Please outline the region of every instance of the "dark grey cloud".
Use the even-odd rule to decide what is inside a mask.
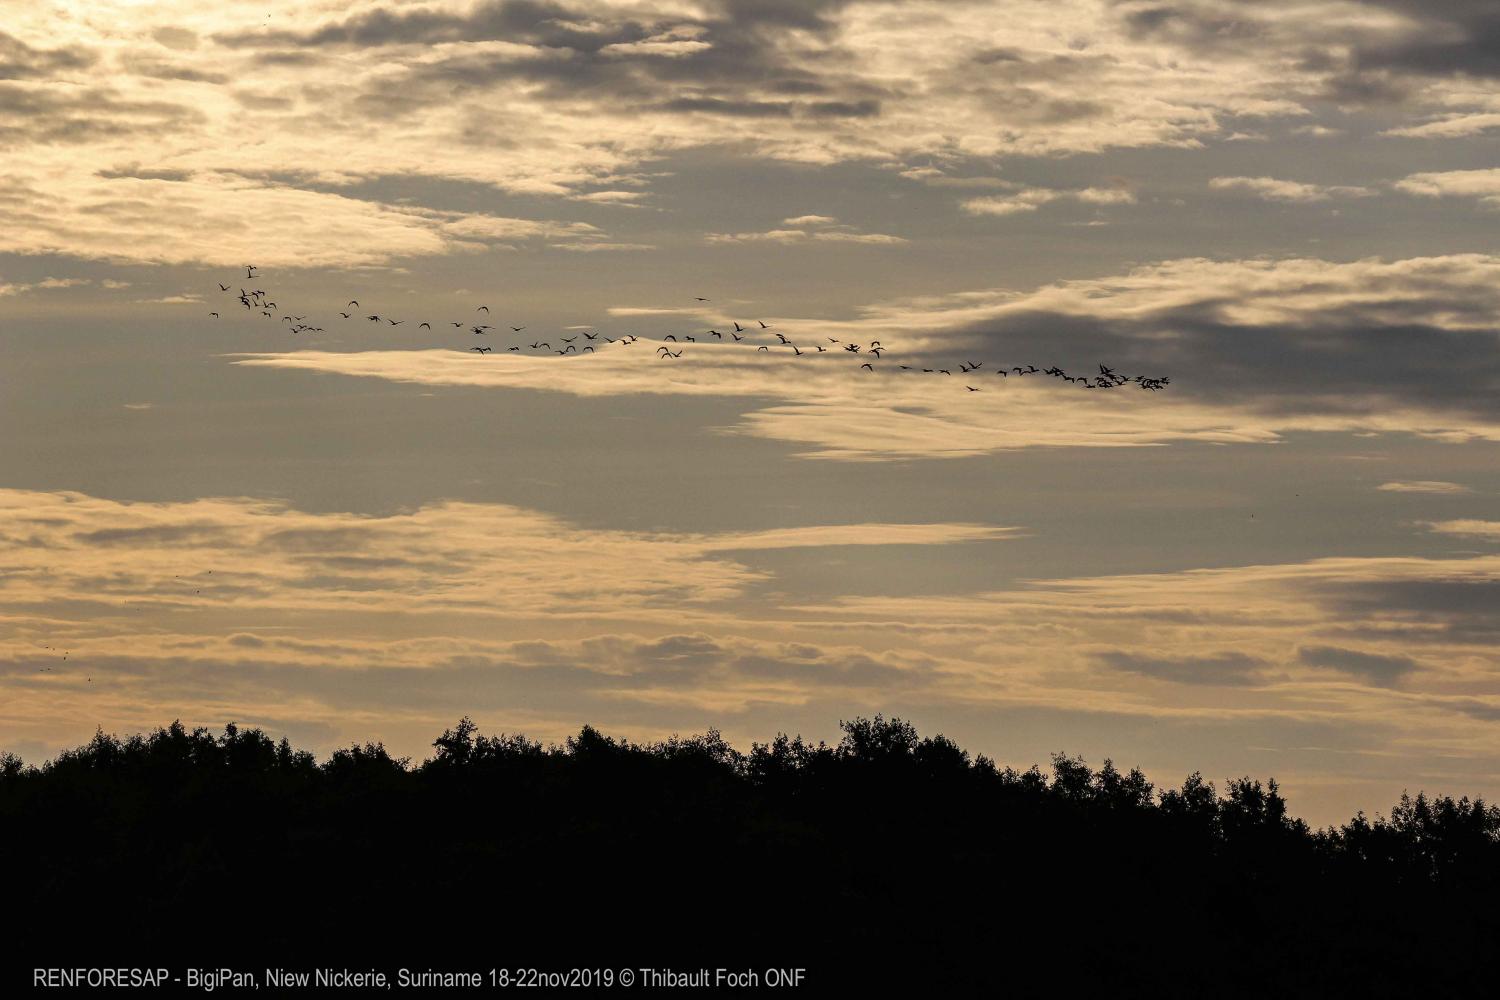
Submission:
[[[236,540],[233,533],[221,526],[212,524],[198,525],[185,524],[181,525],[160,525],[136,528],[103,529],[75,534],[72,539],[87,545],[132,547],[142,545],[148,545],[197,547],[231,543]]]
[[[1500,6],[1486,0],[1367,0],[1367,4],[1401,16],[1403,24],[1350,28],[1345,22],[1323,34],[1293,0],[1170,0],[1116,0],[1123,27],[1135,37],[1165,42],[1205,55],[1263,50],[1269,57],[1285,57],[1304,70],[1324,77],[1324,96],[1343,103],[1369,104],[1398,102],[1408,98],[1423,79],[1459,77],[1494,78],[1500,75]]]
[[[68,48],[42,49],[31,46],[0,30],[0,80],[13,79],[33,79],[49,77],[61,73],[87,69],[97,63],[97,55],[83,48]]]
[[[120,59],[122,69],[133,75],[156,79],[216,84],[221,85],[229,82],[233,78],[226,73],[201,70],[153,55],[137,54],[127,54]]]
[[[177,169],[145,167],[139,164],[126,164],[117,167],[101,169],[95,172],[98,177],[109,179],[122,179],[129,178],[149,180],[184,181],[191,179],[194,175],[193,171]]]
[[[1372,0],[1376,4],[1400,14],[1411,22],[1410,28],[1395,37],[1358,45],[1355,50],[1355,63],[1359,69],[1386,69],[1437,77],[1466,75],[1487,78],[1500,77],[1500,5],[1488,0]]]
[[[1326,605],[1351,618],[1364,618],[1380,626],[1366,631],[1371,639],[1388,638],[1397,634],[1406,641],[1487,644],[1500,643],[1500,579],[1457,578],[1452,579],[1394,580],[1358,582],[1319,592],[1318,599]]]
[[[709,97],[684,97],[665,102],[656,106],[659,110],[691,112],[704,112],[735,117],[791,117],[793,105],[787,102],[735,101]]]
[[[303,31],[280,30],[227,33],[215,39],[231,47],[273,50],[257,58],[295,61],[294,52],[334,47],[370,48],[462,42],[505,41],[534,48],[527,56],[510,58],[491,53],[461,53],[408,67],[355,100],[362,114],[383,118],[400,117],[451,100],[454,91],[484,90],[510,81],[538,86],[533,96],[555,100],[589,99],[612,104],[649,104],[658,111],[743,117],[864,118],[879,116],[885,90],[860,80],[826,53],[815,60],[792,53],[787,33],[795,31],[831,38],[834,25],[829,15],[845,5],[844,0],[790,3],[744,3],[732,0],[711,5],[702,16],[615,16],[590,8],[536,0],[490,0],[462,14],[428,10],[405,11],[379,8]],[[637,44],[667,38],[697,44],[696,51],[668,50]],[[786,98],[816,96],[824,100],[797,101]]]
[[[1333,670],[1354,676],[1376,685],[1389,686],[1398,682],[1406,675],[1419,668],[1415,660],[1402,655],[1378,654],[1340,647],[1316,645],[1298,647],[1297,658],[1302,665]]]
[[[1221,686],[1240,686],[1257,684],[1260,680],[1259,674],[1267,664],[1263,659],[1238,652],[1225,652],[1209,656],[1181,657],[1164,657],[1130,653],[1123,651],[1110,651],[1094,654],[1097,660],[1110,669],[1182,684]]]
[[[986,369],[1017,365],[1058,366],[1073,375],[1097,374],[1097,364],[1106,364],[1129,375],[1171,376],[1170,391],[1217,403],[1231,401],[1255,413],[1270,416],[1312,415],[1357,417],[1384,413],[1402,404],[1455,419],[1500,422],[1500,351],[1495,350],[1500,327],[1455,330],[1430,319],[1439,312],[1484,322],[1493,316],[1486,301],[1434,288],[1432,298],[1392,299],[1375,305],[1341,303],[1282,322],[1232,322],[1222,314],[1226,302],[1202,302],[1166,308],[1145,317],[1092,317],[1040,310],[1012,315],[955,331],[947,348],[918,356],[903,351],[903,362],[946,367],[964,358],[987,361]]]
[[[38,89],[0,81],[0,148],[28,143],[53,144],[71,144],[149,133],[175,132],[203,119],[202,111],[172,102],[124,99],[111,89],[90,87]]]
[[[1121,13],[1126,30],[1134,37],[1169,41],[1198,51],[1241,50],[1271,36],[1271,26],[1256,15],[1276,6],[1272,4],[1243,5],[1233,2],[1217,5],[1148,2],[1144,4],[1129,0]]]

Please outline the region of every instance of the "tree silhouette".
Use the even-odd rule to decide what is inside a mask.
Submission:
[[[485,736],[467,716],[436,739],[428,760],[392,757],[381,743],[350,744],[323,761],[255,728],[188,729],[180,723],[124,739],[100,733],[37,767],[0,755],[0,839],[12,912],[7,951],[26,966],[211,956],[216,966],[239,954],[261,967],[304,959],[322,966],[500,962],[496,955],[579,964],[805,966],[843,984],[1010,988],[1040,982],[1051,996],[1084,990],[1121,995],[1400,995],[1412,990],[1455,992],[1485,979],[1500,921],[1490,900],[1500,884],[1500,811],[1476,799],[1404,795],[1390,813],[1315,832],[1291,815],[1274,779],[1233,778],[1218,788],[1198,773],[1159,793],[1143,773],[1056,753],[1049,771],[1004,767],[900,720],[881,716],[844,721],[834,747],[782,733],[742,754],[715,731],[640,745],[585,727],[558,746],[513,735]]]

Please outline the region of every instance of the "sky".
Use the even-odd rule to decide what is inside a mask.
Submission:
[[[716,728],[742,749],[783,732],[834,741],[840,719],[885,712],[1022,769],[1059,751],[1142,768],[1159,783],[1274,775],[1297,813],[1318,825],[1387,809],[1404,790],[1500,797],[1500,10],[1489,0],[659,0],[373,0],[205,4],[180,0],[0,0],[0,748],[35,763],[102,730],[124,736],[167,723],[256,726],[320,753],[369,739],[421,760],[436,735],[467,713],[484,730],[559,741],[586,723],[640,741]],[[1170,379],[1158,392],[998,372],[1031,366]],[[241,288],[277,306],[244,308]]]

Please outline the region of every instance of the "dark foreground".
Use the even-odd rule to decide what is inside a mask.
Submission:
[[[179,725],[124,741],[103,736],[34,770],[0,758],[0,846],[7,870],[3,986],[30,984],[33,966],[214,968],[272,969],[484,970],[596,970],[655,969],[805,970],[801,991],[821,994],[846,984],[996,986],[1004,994],[1401,996],[1450,993],[1493,980],[1500,870],[1500,810],[1469,800],[1405,798],[1388,817],[1316,833],[1287,815],[1274,781],[1234,780],[1221,790],[1193,775],[1180,789],[1158,792],[1142,775],[1057,757],[1050,773],[1001,769],[939,737],[923,740],[901,720],[848,722],[836,748],[781,738],[742,755],[713,734],[644,747],[613,741],[588,728],[562,747],[478,735],[466,719],[435,742],[435,757],[416,766],[375,744],[338,751],[326,764],[254,730],[188,731]]]

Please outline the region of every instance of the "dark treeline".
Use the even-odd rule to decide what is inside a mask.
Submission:
[[[188,730],[179,724],[124,740],[104,735],[37,768],[0,757],[0,822],[12,962],[152,965],[171,958],[221,966],[240,956],[257,963],[472,968],[503,966],[806,966],[817,981],[1043,984],[1049,992],[1091,987],[1118,995],[1393,995],[1458,989],[1492,972],[1500,865],[1500,811],[1477,800],[1405,796],[1389,815],[1316,832],[1290,815],[1274,781],[1235,779],[1218,788],[1195,774],[1178,788],[1158,790],[1140,773],[1056,755],[1049,772],[1003,768],[940,737],[922,738],[903,720],[848,721],[836,747],[781,736],[742,754],[713,733],[640,746],[586,728],[561,746],[479,734],[467,718],[438,738],[432,758],[416,764],[373,744],[338,750],[325,763],[255,729]]]

